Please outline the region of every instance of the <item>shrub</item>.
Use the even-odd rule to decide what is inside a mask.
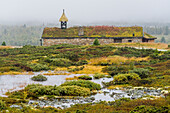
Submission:
[[[49,67],[46,65],[41,64],[37,63],[34,63],[27,65],[34,71],[49,70]]]
[[[45,95],[53,96],[51,95],[60,96],[85,96],[90,95],[90,89],[88,88],[86,88],[78,86],[44,86],[40,84],[32,84],[30,85],[29,85],[23,90],[12,92],[12,93],[9,97],[21,98],[23,97],[23,93],[25,92],[27,93],[27,97],[31,97],[35,98]]]
[[[64,67],[68,67],[72,65],[72,61],[68,60],[70,59],[58,58],[54,58],[56,59],[51,59],[51,63],[50,64],[55,66]]]
[[[93,43],[93,45],[100,45],[98,38],[96,38]]]
[[[139,74],[138,76],[136,73],[131,73],[129,74],[121,74],[114,76],[114,80],[112,80],[116,83],[114,84],[124,84],[128,83],[133,80],[140,80]]]
[[[83,76],[79,76],[78,79],[87,80],[92,80],[92,77],[91,77],[87,75],[81,75]]]
[[[117,75],[119,73],[126,73],[128,71],[128,67],[122,66],[108,66],[104,68],[103,67],[102,72],[107,72],[108,73],[112,76]]]
[[[74,81],[76,80],[72,81],[67,81],[63,84],[60,85],[63,86],[73,86],[74,85],[82,87],[89,88],[91,90],[100,90],[101,88],[100,84],[95,83],[90,81],[80,80]]]
[[[90,95],[90,89],[89,88],[85,88],[78,86],[63,86],[62,89],[63,87],[65,91],[65,95],[70,96],[86,96]]]
[[[28,96],[33,97],[37,97],[45,95],[52,95],[61,96],[65,95],[65,91],[64,88],[63,88],[59,86],[44,86],[40,84],[30,84],[32,85],[28,85],[25,89],[27,91],[28,95]]]
[[[131,73],[135,73],[139,75],[141,79],[142,78],[147,78],[149,76],[150,72],[148,69],[140,68],[135,68],[135,69],[128,71]]]
[[[6,43],[4,42],[2,42],[2,46],[6,46]]]
[[[6,109],[6,106],[5,101],[4,103],[1,99],[0,101],[0,110],[2,110]]]
[[[80,60],[74,65],[79,66],[84,65],[89,63],[85,60]]]
[[[96,74],[92,76],[96,79],[104,78],[106,76],[103,74],[96,73]]]
[[[84,69],[84,66],[80,67],[78,67],[69,69],[68,71],[71,72],[79,71]]]
[[[140,106],[139,106],[135,108],[133,108],[135,109],[129,112],[132,113],[168,113],[169,112],[169,108],[167,107],[161,106],[163,107],[158,107],[148,106],[142,105]]]
[[[32,80],[35,81],[46,81],[48,79],[46,77],[40,74],[36,76],[34,76],[30,79]]]
[[[145,79],[135,80],[132,82],[131,83],[132,85],[137,86],[145,85],[149,85],[154,81],[151,79],[147,78]]]

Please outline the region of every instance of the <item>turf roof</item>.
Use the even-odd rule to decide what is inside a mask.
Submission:
[[[72,27],[65,29],[61,29],[56,27],[50,28],[47,27],[45,28],[44,29],[42,36],[43,37],[143,37],[143,28],[141,27],[136,26],[130,27],[121,27],[105,26],[87,26],[89,27],[85,26],[87,27],[83,27],[84,35],[82,36],[78,36],[79,31],[79,27]],[[134,36],[133,35],[134,33]]]
[[[155,39],[157,38],[145,32],[144,35],[145,38],[147,39],[151,39],[151,38]]]

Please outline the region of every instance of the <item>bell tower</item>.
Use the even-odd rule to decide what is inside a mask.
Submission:
[[[67,29],[67,25],[68,19],[65,15],[64,9],[63,8],[63,13],[60,19],[59,20],[61,23],[61,29]]]

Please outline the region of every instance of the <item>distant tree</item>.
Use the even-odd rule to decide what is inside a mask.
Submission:
[[[165,37],[162,37],[161,39],[161,43],[166,43]]]
[[[169,29],[169,27],[167,25],[165,28],[164,35],[168,35]]]
[[[6,43],[4,42],[3,41],[2,46],[6,46]]]
[[[26,24],[24,24],[23,27],[26,28]]]
[[[93,45],[100,45],[98,38],[96,38],[93,43]]]
[[[6,35],[7,34],[7,30],[5,28],[4,30],[4,34]]]

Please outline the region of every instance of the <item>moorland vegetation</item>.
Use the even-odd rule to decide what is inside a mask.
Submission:
[[[40,46],[25,46],[22,48],[12,48],[0,49],[0,74],[3,75],[7,73],[17,72],[21,73],[27,71],[55,70],[61,70],[63,69],[72,73],[95,74],[92,76],[96,79],[107,77],[113,77],[112,81],[103,83],[105,87],[109,87],[117,85],[143,86],[160,87],[165,87],[170,85],[170,79],[169,77],[170,73],[169,69],[170,65],[170,51],[159,51],[156,49],[137,49],[129,47],[115,47],[109,43],[109,45],[85,46],[71,45],[65,44],[46,47]],[[32,109],[28,106],[24,106],[24,102],[26,103],[27,99],[36,98],[46,95],[47,97],[64,96],[89,96],[93,90],[100,90],[101,86],[100,85],[90,81],[91,77],[86,75],[82,75],[77,79],[79,80],[67,81],[59,86],[45,86],[38,84],[33,84],[29,85],[22,90],[8,93],[8,98],[4,97],[0,97],[0,102],[1,110],[5,110],[21,112],[34,112],[37,110],[40,112],[48,111],[53,112],[61,112],[66,113],[93,112],[98,112],[107,113],[111,111],[116,112],[130,112],[132,113],[137,112],[156,111],[167,112],[169,105],[169,94],[166,98],[162,98],[151,100],[144,100],[140,99],[134,100],[123,99],[112,102],[104,102],[96,103],[95,105],[91,103],[87,104],[81,104],[75,105],[70,108],[63,110],[59,110],[55,108],[38,108]],[[14,103],[22,105],[23,109],[18,110],[14,108],[8,107]]]

